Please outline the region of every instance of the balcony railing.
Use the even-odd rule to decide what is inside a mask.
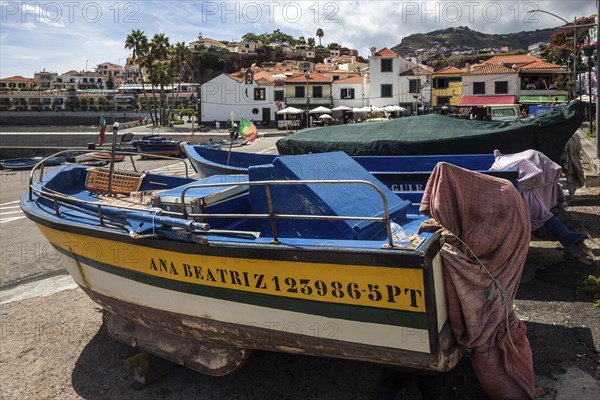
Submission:
[[[562,90],[556,89],[542,90],[538,89],[534,90],[521,89],[519,92],[519,95],[524,96],[546,96],[549,94],[552,96],[561,96],[559,95],[567,96],[569,92],[567,91],[569,90]]]
[[[284,102],[288,105],[307,105],[305,104],[314,105],[331,105],[333,102],[333,98],[330,96],[326,96],[322,97],[311,97],[308,99],[305,97],[286,97]]]

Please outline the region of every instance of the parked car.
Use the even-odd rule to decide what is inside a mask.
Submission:
[[[505,121],[510,122],[518,120],[520,116],[520,112],[519,111],[518,106],[494,106],[490,108],[491,118],[492,121]]]

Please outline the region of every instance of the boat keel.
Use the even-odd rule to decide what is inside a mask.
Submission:
[[[249,357],[251,350],[204,342],[150,329],[134,322],[126,320],[110,312],[105,312],[104,324],[110,336],[133,347],[138,348],[176,363],[208,375],[219,376],[231,374],[243,365]]]

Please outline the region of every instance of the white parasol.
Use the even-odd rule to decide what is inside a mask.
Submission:
[[[333,111],[328,108],[321,106],[318,107],[309,111],[309,114],[317,114],[330,113]]]
[[[298,114],[302,113],[303,111],[297,108],[293,107],[286,107],[286,108],[276,112],[279,115]]]
[[[391,112],[401,112],[406,111],[406,109],[400,106],[396,105],[388,105],[383,108],[384,111]]]
[[[332,109],[332,111],[351,111],[352,109],[352,108],[347,106],[341,105],[338,106]]]

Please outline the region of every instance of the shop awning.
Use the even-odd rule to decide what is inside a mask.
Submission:
[[[477,106],[481,107],[492,106],[511,105],[515,104],[516,96],[507,95],[505,96],[463,96],[459,104],[459,106],[463,107],[468,106]]]
[[[519,96],[519,103],[524,104],[541,104],[550,103],[553,101],[556,103],[564,103],[568,102],[567,96],[561,95],[554,96],[542,95],[529,95],[525,96]]]

